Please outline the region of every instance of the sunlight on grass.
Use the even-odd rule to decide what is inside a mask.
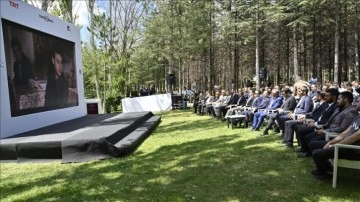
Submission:
[[[118,172],[110,172],[108,173],[104,173],[103,175],[105,180],[106,179],[116,179],[122,176],[123,176],[123,174]]]
[[[171,183],[173,182],[173,178],[172,178],[168,176],[162,176],[152,179],[148,180],[149,183],[153,183],[166,185]]]

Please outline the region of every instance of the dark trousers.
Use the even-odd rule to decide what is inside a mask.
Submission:
[[[280,115],[277,119],[277,121],[280,129],[280,131],[281,129],[284,134],[285,123],[286,121],[291,120],[293,119],[291,118],[290,118],[288,114],[284,114]]]
[[[204,107],[207,106],[203,103],[199,103],[197,107],[197,113],[198,115],[202,115],[204,111]]]
[[[283,113],[283,112],[281,113],[274,113],[270,114],[266,117],[268,117],[268,123],[265,129],[268,130],[274,125],[276,120],[280,118],[279,117],[287,113]]]
[[[287,143],[292,145],[293,143],[294,136],[295,126],[301,124],[301,122],[297,120],[289,120],[285,122],[284,137],[285,142],[287,142]]]
[[[309,147],[309,146],[312,141],[325,141],[325,137],[324,133],[323,135],[318,135],[316,131],[315,131],[313,132],[312,132],[304,136],[306,137],[303,138],[303,142],[301,143],[301,147],[302,151],[307,153],[308,157],[309,156],[311,155],[311,151]]]
[[[328,160],[334,158],[334,147],[329,148],[327,149],[323,149],[327,142],[325,141],[312,141],[309,146],[310,146],[310,150],[312,153],[312,157],[319,173],[324,174],[328,171],[332,171],[331,166]],[[339,158],[341,159],[356,160],[360,160],[360,154],[355,151],[356,150],[350,149],[343,148],[339,149]]]
[[[199,102],[198,101],[194,101],[193,107],[194,109],[194,113],[197,113],[198,109]],[[200,102],[200,104],[201,104],[201,103]]]
[[[276,117],[280,114],[278,113],[274,113],[270,114],[266,117],[268,117],[268,121],[267,125],[265,129],[268,130],[275,124]]]
[[[207,107],[207,112],[209,115],[213,115],[215,112],[214,111],[214,107],[211,105]]]
[[[299,124],[301,125],[296,125],[294,128],[296,135],[297,141],[298,139],[298,144],[300,145],[302,150],[304,149],[303,146],[304,144],[305,146],[305,136],[310,133],[313,132],[314,132],[315,127],[306,125],[307,124]]]
[[[221,108],[220,106],[220,114],[222,114],[222,117],[226,117],[224,116],[228,113],[227,112],[230,108],[226,106],[222,106]]]

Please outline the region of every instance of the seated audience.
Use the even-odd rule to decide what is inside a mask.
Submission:
[[[276,118],[282,115],[287,114],[291,112],[295,109],[297,103],[295,97],[293,96],[291,91],[290,88],[284,88],[282,91],[282,95],[284,100],[283,103],[280,108],[277,109],[276,112],[268,115],[268,123],[264,131],[263,130],[263,135],[268,135],[268,131],[272,128],[275,123]]]
[[[302,139],[301,146],[304,151],[303,155],[299,155],[299,157],[305,157],[310,156],[309,145],[311,141],[325,140],[325,132],[339,133],[345,130],[351,123],[354,118],[359,114],[355,106],[351,105],[353,98],[350,92],[345,91],[340,94],[338,100],[338,107],[332,115],[328,121],[328,122],[321,126],[316,126],[315,131],[308,134]]]
[[[300,124],[295,126],[294,129],[298,143],[301,147],[298,151],[299,152],[305,152],[305,149],[302,148],[307,146],[306,145],[302,145],[302,142],[304,142],[304,137],[315,130],[315,126],[318,126],[326,124],[334,112],[338,107],[337,101],[339,95],[339,91],[335,89],[327,89],[325,93],[325,97],[326,101],[328,104],[328,106],[325,111],[318,119],[314,124],[315,125],[305,124]]]
[[[305,87],[301,88],[303,89],[299,89],[300,100],[298,102],[294,110],[294,113],[285,114],[277,118],[278,125],[280,129],[282,132],[282,137],[284,136],[284,132],[285,124],[286,121],[296,119],[296,116],[301,114],[305,114],[311,112],[313,107],[313,104],[311,98],[307,95],[308,93],[308,89]]]
[[[342,132],[336,137],[332,140],[328,142],[324,141],[313,141],[309,144],[312,157],[316,166],[316,170],[313,170],[312,173],[315,178],[321,180],[326,179],[331,176],[327,173],[332,171],[332,167],[328,160],[334,158],[334,145],[338,143],[340,144],[355,145],[360,145],[360,115],[357,115],[352,121],[347,128],[347,129]],[[360,160],[360,151],[351,149],[341,148],[338,155],[340,159]],[[360,112],[360,98],[358,98],[356,104],[356,110]]]
[[[283,98],[280,94],[279,90],[275,89],[273,89],[271,99],[269,104],[265,109],[264,111],[259,111],[255,113],[254,114],[252,126],[252,128],[254,131],[258,131],[266,116],[272,112],[272,110],[275,110],[281,106]]]
[[[252,111],[244,111],[243,114],[246,115],[245,121],[246,121],[245,127],[246,126],[247,126],[249,122],[251,123],[253,119],[254,113],[259,111],[261,109],[266,109],[266,108],[270,103],[270,92],[268,91],[264,91],[263,94],[263,98],[262,96],[261,101],[258,106],[255,107],[250,110]]]
[[[294,129],[295,126],[300,124],[304,122],[306,118],[308,120],[310,119],[314,121],[318,121],[318,120],[328,107],[329,104],[326,102],[325,97],[325,93],[323,92],[318,92],[316,96],[316,100],[318,103],[314,110],[312,112],[301,115],[297,120],[289,120],[285,122],[284,135],[284,141],[286,145],[284,146],[287,148],[291,148],[293,147]]]

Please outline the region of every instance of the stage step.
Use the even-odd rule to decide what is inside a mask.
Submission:
[[[131,133],[114,145],[114,146],[120,150],[120,153],[116,156],[129,154],[131,153],[148,137],[153,130],[158,124],[160,122],[161,118],[160,116],[154,116],[150,118],[147,121],[142,124]]]

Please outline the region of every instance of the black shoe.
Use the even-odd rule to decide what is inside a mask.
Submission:
[[[273,127],[273,131],[276,133],[279,133],[280,131],[281,130],[277,127]]]
[[[291,149],[293,148],[293,145],[289,145],[287,143],[284,147],[284,148]]]
[[[268,135],[268,131],[269,130],[265,129],[262,134],[263,136]]]
[[[331,174],[323,173],[318,172],[318,170],[313,170],[311,173],[315,179],[321,180],[325,180],[332,179],[332,178]]]
[[[297,157],[302,158],[310,157],[310,155],[308,153],[304,152],[300,153],[297,155]]]

